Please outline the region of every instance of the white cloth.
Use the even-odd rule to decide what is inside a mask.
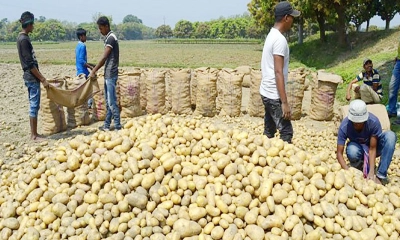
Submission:
[[[284,65],[283,70],[285,85],[288,78],[289,52],[289,47],[286,39],[278,29],[272,27],[269,33],[266,38],[263,50],[261,62],[262,78],[260,89],[260,93],[261,95],[270,99],[279,99],[280,97],[277,90],[275,77],[274,62],[274,55],[279,55],[284,57]]]

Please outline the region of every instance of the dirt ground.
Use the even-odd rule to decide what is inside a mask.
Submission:
[[[0,64],[1,93],[0,97],[2,100],[0,106],[0,159],[4,157],[6,161],[10,157],[14,159],[23,156],[23,152],[28,148],[36,147],[40,147],[53,144],[56,140],[72,137],[81,134],[90,134],[97,131],[98,127],[102,125],[102,122],[95,122],[87,126],[80,127],[73,129],[69,129],[65,132],[48,136],[47,140],[41,143],[37,143],[30,140],[29,136],[30,132],[28,116],[28,100],[27,91],[22,78],[22,71],[19,64]],[[336,129],[337,121],[323,122],[314,121],[307,116],[311,101],[311,92],[307,90],[304,97],[303,104],[303,117],[294,123],[295,135],[297,126],[302,126],[302,129],[313,129],[319,131],[328,129],[332,130]],[[75,76],[75,66],[57,65],[41,65],[40,69],[44,76],[49,79],[59,76]],[[249,99],[249,88],[243,88],[242,106],[242,110],[246,110]],[[263,118],[252,118],[245,114],[242,118],[248,119],[259,126],[263,125]],[[335,102],[335,112],[338,112],[339,105]],[[39,123],[39,134],[41,129]]]

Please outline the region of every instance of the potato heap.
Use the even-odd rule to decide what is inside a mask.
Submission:
[[[78,136],[68,141],[61,140],[52,147],[44,147],[33,155],[27,155],[16,161],[2,165],[0,188],[0,239],[184,239],[358,239],[398,239],[400,230],[400,188],[395,185],[382,186],[363,179],[361,172],[353,169],[345,171],[333,160],[332,151],[322,151],[316,155],[278,139],[269,139],[259,133],[260,125],[247,126],[254,132],[241,130],[225,122],[207,118],[187,118],[180,116],[163,116],[156,114],[129,120],[121,131],[115,132],[97,132],[90,136]],[[231,120],[244,128],[245,121]]]

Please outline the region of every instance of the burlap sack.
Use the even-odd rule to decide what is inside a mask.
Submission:
[[[97,93],[93,96],[93,106],[92,104],[93,112],[93,119],[97,121],[104,121],[106,116],[107,111],[107,107],[105,99],[105,95],[104,86],[105,82],[104,75],[102,74],[98,74],[97,76],[97,80],[99,87],[99,92]],[[117,100],[120,111],[121,111],[120,91],[119,80],[117,80],[116,91],[117,96]]]
[[[165,75],[165,112],[167,112],[171,110],[172,106],[172,95],[171,82],[171,78],[170,71],[171,70],[167,69]]]
[[[86,100],[84,103],[79,106],[75,107],[68,107],[67,110],[67,126],[70,128],[74,128],[78,126],[86,125],[90,124],[91,120],[87,102]],[[77,89],[80,86],[87,81],[86,78],[84,74],[80,74],[74,78],[66,78],[66,89],[69,90]]]
[[[165,77],[166,71],[164,70],[151,69],[151,70],[145,72],[146,80],[145,79],[146,85],[146,100],[147,98],[146,113],[151,114],[159,113],[164,114],[166,113],[165,100],[166,90],[165,81]]]
[[[197,86],[196,95],[196,108],[193,115],[201,115],[207,117],[212,117],[216,115],[216,104],[217,90],[216,83],[217,79],[218,69],[205,67],[196,69]]]
[[[221,95],[217,95],[221,100],[221,110],[219,115],[224,116],[238,117],[241,113],[242,93],[242,85],[244,73],[240,73],[236,70],[224,68],[219,72],[219,80],[221,91]]]
[[[251,83],[251,78],[250,73],[251,75],[251,69],[253,69],[249,66],[240,66],[235,69],[236,71],[237,69],[237,73],[242,74],[244,75],[242,85],[242,87],[249,88]]]
[[[59,105],[47,98],[47,91],[41,83],[41,97],[39,114],[39,118],[41,130],[41,133],[45,135],[49,135],[61,132],[66,130],[67,128],[64,109],[61,105]],[[65,80],[58,79],[60,80],[48,80],[49,84],[57,88],[61,88],[65,84]]]
[[[305,79],[306,75],[304,72],[304,68],[298,68],[300,69],[293,70],[289,72],[288,80],[285,87],[286,91],[287,98],[289,105],[291,108],[291,120],[298,120],[301,118],[302,112],[302,103],[306,86],[305,85]]]
[[[190,83],[191,89],[191,102],[192,108],[196,106],[196,100],[197,94],[196,96],[197,90],[197,78],[196,73],[197,69],[191,71],[191,79]]]
[[[147,89],[145,79],[146,79],[145,72],[147,71],[146,69],[142,69],[141,71],[141,75],[139,87],[140,91],[140,101],[141,109],[144,110],[146,109],[147,102],[146,95],[146,91]]]
[[[322,71],[318,71],[318,79],[317,83],[313,86],[312,93],[310,111],[310,118],[321,121],[329,121],[333,118],[334,114],[333,108],[335,99],[335,95],[338,84],[342,82],[342,78],[340,76]]]
[[[265,108],[261,98],[260,92],[260,88],[262,77],[262,75],[261,70],[257,69],[252,69],[250,74],[251,78],[250,91],[250,100],[248,104],[248,114],[253,117],[264,117],[265,113]]]
[[[385,106],[381,104],[368,104],[367,107],[368,112],[372,113],[378,118],[380,123],[381,123],[382,130],[390,130],[390,124],[391,124],[388,116],[387,111]],[[347,117],[349,109],[349,105],[345,105],[340,108],[339,116],[341,121],[346,117]]]
[[[143,115],[140,103],[140,93],[141,71],[139,68],[135,68],[132,72],[124,72],[122,70],[119,74],[118,80],[120,88],[121,110],[120,114],[121,118],[131,118]]]
[[[173,113],[178,114],[191,114],[192,112],[191,108],[190,89],[190,85],[191,69],[170,69],[170,76],[171,104],[172,108],[171,109]]]

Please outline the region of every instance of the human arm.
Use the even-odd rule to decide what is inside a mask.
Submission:
[[[375,178],[375,165],[377,146],[378,140],[377,136],[373,136],[370,138],[369,155],[369,172],[367,178],[368,179],[374,180]]]
[[[343,152],[344,154],[344,145],[339,145],[338,143],[337,148],[337,159],[342,168],[346,170],[349,168],[344,159]]]
[[[34,67],[30,69],[31,73],[42,83],[45,88],[48,88],[49,86],[49,84],[46,79],[40,72],[36,67]]]
[[[380,73],[379,75],[378,71],[374,70],[374,72],[372,78],[373,78],[372,83],[373,81],[372,87],[375,92],[377,91],[381,81]]]
[[[284,76],[283,71],[284,62],[284,58],[283,56],[274,54],[274,63],[275,79],[278,92],[282,104],[282,108],[283,118],[286,119],[290,119],[291,116],[290,109],[287,99],[285,88]]]
[[[25,60],[26,66],[24,70],[24,71],[29,70],[35,77],[37,79],[43,84],[43,86],[47,88],[49,84],[48,83],[46,79],[40,72],[37,67],[37,62],[36,62],[32,53],[32,50],[30,42],[27,40],[23,40],[21,43],[21,54],[24,60]]]
[[[96,73],[105,63],[112,50],[113,49],[109,46],[106,46],[103,55],[99,61],[92,70],[90,74],[89,73],[89,77],[94,77],[94,76]]]
[[[352,85],[358,82],[359,80],[356,78],[350,82],[347,88],[346,99],[348,101],[352,100],[351,99],[351,93]]]
[[[85,67],[91,69],[92,71],[95,66],[94,64],[89,63],[85,63]]]

